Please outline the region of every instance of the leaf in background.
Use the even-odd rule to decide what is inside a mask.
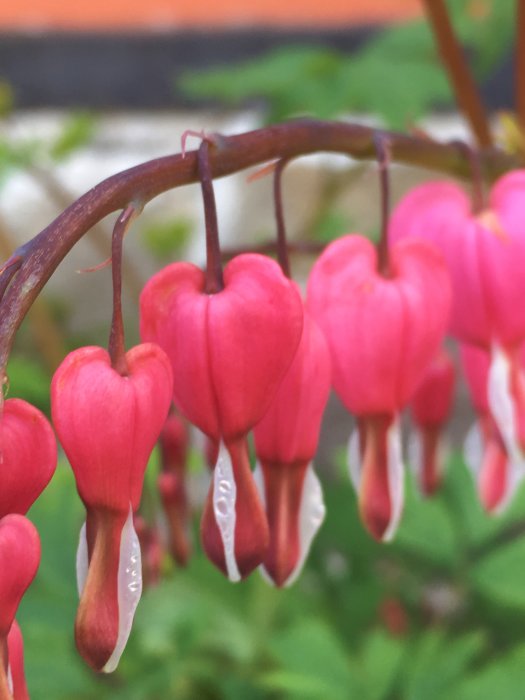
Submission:
[[[271,653],[279,669],[262,674],[263,685],[270,690],[286,692],[287,698],[322,698],[326,700],[346,700],[353,695],[359,685],[352,673],[347,653],[331,629],[319,619],[309,619],[298,623],[275,638],[271,646]]]
[[[449,568],[453,566],[458,556],[456,539],[452,520],[443,503],[439,498],[424,498],[417,492],[412,475],[408,474],[405,480],[405,506],[399,529],[391,547],[393,551],[415,555],[422,560]]]
[[[69,116],[62,127],[61,133],[49,147],[49,153],[54,160],[59,161],[63,160],[69,156],[75,151],[89,144],[94,135],[96,126],[96,120],[94,116],[87,112],[77,112]]]
[[[414,640],[408,652],[409,661],[404,668],[405,673],[401,697],[405,700],[442,700],[449,697],[459,680],[478,660],[485,648],[486,644],[485,636],[480,632],[473,632],[459,636],[452,637],[441,631],[430,630]]]
[[[9,386],[8,397],[16,397],[24,399],[35,406],[48,415],[50,411],[49,389],[51,380],[49,373],[45,371],[41,365],[33,360],[19,355],[15,355],[10,357],[7,369],[7,375],[9,379]]]
[[[406,651],[406,643],[404,639],[392,637],[381,631],[377,630],[368,634],[356,661],[356,668],[363,677],[363,686],[366,691],[363,696],[367,700],[381,700],[391,697],[392,691],[396,683]]]
[[[329,243],[354,228],[353,224],[347,215],[330,207],[316,220],[315,229],[311,234],[315,239],[321,242]]]
[[[460,683],[455,692],[448,696],[448,700],[499,700],[522,700],[525,683],[525,645],[521,645],[504,655],[499,655],[483,668],[479,668]]]
[[[141,233],[142,239],[146,248],[156,257],[164,262],[168,259],[172,258],[181,253],[188,242],[194,230],[194,222],[186,218],[178,217],[180,218],[164,219],[150,222],[142,228]]]
[[[10,84],[7,80],[0,78],[0,118],[4,118],[8,116],[13,110],[14,106],[14,95],[13,90]]]
[[[521,528],[516,530],[511,541],[494,546],[487,554],[471,567],[470,578],[475,589],[485,598],[504,606],[517,608],[521,611],[525,610],[525,587],[522,574],[525,569],[525,527],[522,521]]]

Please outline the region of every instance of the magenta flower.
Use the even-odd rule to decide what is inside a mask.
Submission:
[[[13,700],[29,700],[29,696],[25,679],[23,639],[19,625],[15,618],[8,635],[7,644],[9,664],[8,671],[8,681],[11,680],[12,688],[12,696]]]
[[[308,553],[312,541],[324,518],[325,511],[320,484],[312,468],[312,462],[317,448],[322,417],[331,385],[331,372],[329,351],[322,333],[309,314],[305,313],[302,337],[296,354],[265,416],[254,428],[255,448],[259,463],[255,474],[266,509],[270,533],[270,544],[263,562],[263,570],[277,586],[290,585],[298,576]]]
[[[3,661],[0,665],[0,697],[6,700],[13,698],[17,700],[27,697],[23,680],[22,643],[16,631],[15,615],[22,597],[34,578],[40,562],[40,542],[37,530],[27,518],[17,513],[0,518],[0,569],[2,573],[0,580],[0,647],[4,650]]]
[[[14,398],[4,401],[0,416],[0,481],[2,485],[0,492],[0,518],[11,513],[25,514],[49,482],[55,471],[57,460],[57,448],[54,433],[46,417],[35,407],[23,400]]]
[[[370,533],[377,539],[388,539],[393,536],[401,514],[403,499],[403,472],[397,416],[410,399],[441,342],[447,324],[450,304],[450,288],[447,271],[437,251],[420,240],[408,240],[392,247],[388,274],[384,276],[377,271],[377,257],[375,247],[361,235],[348,235],[329,245],[313,267],[308,286],[308,308],[323,330],[331,352],[334,388],[345,405],[358,418],[360,459],[351,459],[351,475],[358,491],[361,516]]]
[[[161,452],[161,462],[162,470],[157,480],[157,484],[166,521],[167,529],[169,550],[174,560],[181,566],[186,566],[191,552],[191,546],[189,538],[189,506],[186,488],[186,467],[188,440],[187,428],[185,422],[179,415],[172,413],[167,419],[161,433],[159,440]]]
[[[444,468],[444,464],[442,444],[442,431],[448,419],[452,407],[455,381],[455,370],[453,362],[449,355],[442,349],[434,358],[426,370],[412,398],[410,405],[412,419],[418,433],[413,436],[411,444],[414,463],[419,484],[422,493],[428,496],[433,494],[438,488],[442,479]]]
[[[224,289],[214,294],[205,294],[205,276],[202,270],[188,263],[172,264],[149,280],[141,296],[141,332],[143,339],[156,341],[169,355],[174,372],[174,400],[177,407],[189,420],[221,446],[201,524],[203,546],[208,556],[234,582],[249,574],[264,558],[268,544],[268,524],[249,465],[246,435],[266,412],[277,389],[295,354],[302,333],[303,313],[301,300],[292,283],[285,278],[276,262],[259,255],[250,254],[237,256],[224,268]]]
[[[148,459],[166,418],[171,400],[172,376],[169,360],[160,348],[152,344],[144,344],[135,347],[126,354],[128,376],[122,376],[111,367],[109,355],[104,349],[97,347],[80,348],[67,356],[55,373],[51,388],[52,412],[55,428],[74,472],[78,490],[87,511],[86,523],[81,532],[77,561],[77,578],[80,600],[75,627],[76,642],[81,655],[96,670],[110,672],[116,668],[130,632],[134,613],[141,594],[141,567],[139,543],[133,526],[133,512],[139,507],[144,473]]]
[[[487,207],[481,212],[472,212],[469,198],[458,186],[447,182],[433,182],[416,187],[401,200],[391,218],[390,240],[396,242],[407,236],[418,236],[434,243],[443,253],[452,278],[453,296],[450,330],[460,341],[483,347],[492,354],[488,382],[491,413],[496,421],[511,459],[516,462],[523,461],[522,453],[525,448],[525,379],[519,360],[519,348],[525,340],[525,278],[523,271],[525,264],[525,170],[518,170],[501,177],[491,191]]]
[[[473,345],[461,344],[461,359],[472,402],[478,417],[477,423],[470,429],[465,442],[465,460],[475,478],[481,503],[489,513],[497,513],[502,511],[510,501],[523,475],[521,460],[513,461],[508,453],[502,436],[490,410],[488,391],[488,380],[491,360],[488,352]]]

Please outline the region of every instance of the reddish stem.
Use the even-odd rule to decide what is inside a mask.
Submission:
[[[224,287],[220,245],[218,229],[217,213],[209,155],[209,144],[208,140],[203,140],[198,150],[198,167],[204,206],[206,233],[206,277],[205,290],[207,294],[213,294],[221,291]]]
[[[465,156],[469,163],[471,171],[471,175],[472,193],[471,197],[472,207],[472,213],[475,215],[481,212],[485,207],[485,199],[483,173],[483,167],[479,151],[473,148],[465,142],[457,140],[453,142],[464,152]]]
[[[282,173],[288,161],[283,159],[278,161],[275,166],[274,173],[273,189],[274,199],[274,204],[277,232],[277,253],[278,261],[285,276],[289,278],[291,277],[290,265],[289,260],[283,207],[282,196]]]
[[[381,197],[381,227],[380,238],[377,245],[378,265],[378,270],[382,275],[387,276],[389,271],[388,242],[388,229],[390,202],[389,169],[390,156],[388,146],[388,142],[384,135],[378,132],[374,140],[376,151],[379,173]]]
[[[467,119],[479,145],[487,147],[492,146],[493,142],[485,110],[474,80],[461,47],[455,35],[444,0],[423,0],[428,20],[434,35],[441,60],[445,68],[459,108]]]
[[[112,367],[123,376],[128,376],[128,367],[125,355],[125,346],[121,299],[122,281],[122,254],[123,238],[131,223],[138,213],[135,205],[131,204],[121,213],[114,226],[112,237],[112,258],[113,312],[108,347]]]

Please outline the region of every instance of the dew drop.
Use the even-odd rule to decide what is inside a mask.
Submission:
[[[213,479],[213,504],[215,519],[220,532],[223,544],[225,561],[228,578],[233,582],[239,581],[241,578],[235,556],[235,535],[236,513],[235,509],[237,490],[230,456],[224,444],[220,443],[218,460],[214,470]]]
[[[135,612],[142,593],[141,555],[139,541],[133,525],[133,513],[130,505],[129,514],[121,533],[120,554],[118,576],[118,597],[119,619],[119,629],[117,641],[114,651],[102,671],[109,673],[116,669],[129,637]]]

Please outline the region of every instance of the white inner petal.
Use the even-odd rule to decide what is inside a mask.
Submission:
[[[523,464],[516,465],[509,459],[506,476],[505,492],[503,497],[494,512],[496,514],[501,514],[507,507],[510,503],[518,487],[524,476],[523,468]]]
[[[237,564],[235,554],[236,497],[237,493],[235,480],[230,456],[224,444],[221,442],[219,450],[218,460],[213,473],[213,506],[215,518],[222,540],[227,574],[230,581],[235,582],[239,581],[241,577]]]
[[[484,445],[478,423],[476,421],[468,431],[464,443],[463,454],[464,460],[469,470],[477,481],[478,480],[483,461]]]
[[[347,462],[350,478],[356,492],[359,491],[361,479],[361,462],[359,432],[356,428],[352,432],[348,442],[347,451]]]
[[[510,364],[506,354],[495,344],[492,349],[487,388],[490,410],[498,426],[510,459],[518,468],[525,468],[525,461],[518,443],[514,404],[510,389]]]
[[[387,468],[389,491],[392,512],[390,522],[383,536],[383,541],[390,541],[393,537],[397,529],[401,518],[404,502],[404,466],[402,456],[399,421],[395,419],[387,432]]]
[[[86,523],[84,522],[81,528],[79,536],[79,542],[76,557],[76,569],[77,587],[79,596],[80,598],[86,582],[88,570],[88,550],[86,532]]]
[[[14,694],[14,688],[12,672],[10,663],[8,663],[7,668],[7,682],[9,691],[13,696]]]
[[[304,480],[299,517],[299,530],[300,548],[298,561],[294,569],[284,584],[287,587],[293,584],[299,575],[309,552],[311,544],[325,517],[326,510],[324,502],[321,484],[313,469],[312,463],[307,468]]]
[[[118,576],[118,597],[119,629],[117,641],[114,651],[102,670],[108,674],[116,669],[129,637],[135,612],[142,593],[142,582],[141,553],[139,541],[133,525],[133,512],[130,504],[130,511],[122,531],[121,537]]]

